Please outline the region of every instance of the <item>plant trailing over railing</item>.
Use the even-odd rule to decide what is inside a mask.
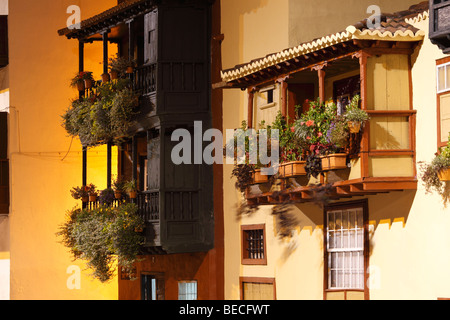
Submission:
[[[426,193],[432,193],[433,191],[440,195],[443,201],[444,205],[447,205],[450,200],[450,141],[450,137],[447,146],[440,148],[440,153],[437,153],[431,162],[431,163],[420,162],[421,179],[425,188]]]
[[[57,236],[61,237],[64,245],[69,248],[72,255],[75,260],[79,259],[87,261],[87,267],[93,271],[93,276],[102,282],[106,282],[112,279],[115,272],[116,259],[119,267],[126,272],[131,273],[134,264],[137,260],[140,253],[140,249],[144,242],[144,236],[141,231],[142,231],[144,224],[142,220],[137,214],[137,205],[130,203],[114,207],[102,206],[90,210],[77,208],[68,212],[66,222],[60,226]]]
[[[63,126],[69,135],[79,137],[81,142],[84,146],[93,146],[108,142],[119,143],[123,137],[127,137],[129,130],[134,123],[138,101],[138,97],[135,95],[130,87],[130,81],[126,79],[120,79],[115,81],[104,83],[96,88],[96,93],[88,97],[78,99],[73,101],[71,105],[62,117],[63,121]]]

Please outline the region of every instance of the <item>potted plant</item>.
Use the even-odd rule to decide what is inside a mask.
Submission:
[[[92,72],[86,71],[82,71],[77,73],[71,81],[71,87],[79,89],[77,90],[79,91],[83,91],[92,87],[94,79],[93,80]]]
[[[115,198],[116,199],[121,199],[122,195],[124,191],[124,187],[125,183],[121,178],[117,178],[113,183],[113,187]]]
[[[128,193],[131,199],[135,199],[137,197],[137,193],[136,182],[135,180],[130,180],[124,184],[124,188]]]
[[[87,188],[85,187],[87,186],[82,186],[80,187],[73,187],[71,190],[71,194],[73,198],[77,200],[81,198],[82,202],[88,202],[89,200],[89,193]]]
[[[450,200],[448,190],[448,182],[450,182],[450,139],[446,147],[440,148],[440,152],[436,154],[432,161],[428,164],[423,162],[420,163],[421,175],[421,179],[427,193],[436,192],[443,198],[445,204]]]
[[[108,73],[104,73],[101,75],[102,79],[102,83],[105,83],[110,81],[111,79],[110,74]]]
[[[331,101],[322,104],[319,99],[310,103],[310,108],[302,117],[295,122],[295,134],[298,142],[303,145],[306,150],[306,163],[305,170],[308,177],[312,176],[316,178],[321,171],[334,169],[343,167],[339,164],[333,165],[336,160],[346,159],[347,153],[337,153],[341,150],[332,144],[327,137],[333,124],[336,124],[337,112],[337,106]]]
[[[105,205],[108,206],[112,204],[115,199],[114,189],[108,188],[101,191],[99,197],[99,202],[101,205]]]
[[[115,58],[110,58],[109,61],[109,67],[112,81],[113,80],[120,78],[124,78],[127,74],[129,74],[133,73],[133,70],[135,65],[135,61],[126,59],[125,58],[116,56]]]
[[[306,165],[306,161],[304,161],[302,156],[304,144],[296,136],[296,128],[294,124],[289,124],[289,120],[282,116],[281,112],[278,112],[277,116],[272,125],[271,124],[271,129],[275,129],[279,131],[280,164],[279,169],[279,176],[282,178],[286,178],[304,175],[306,175],[305,167]]]
[[[361,129],[364,125],[366,121],[370,120],[368,113],[364,110],[360,109],[359,104],[360,99],[359,95],[355,95],[352,100],[350,104],[346,107],[346,111],[344,115],[348,123],[348,128],[349,126],[350,133],[359,133]]]
[[[321,152],[325,154],[321,157],[322,161],[322,170],[325,171],[330,170],[343,169],[347,167],[347,152],[345,152],[348,145],[349,139],[348,126],[346,120],[341,116],[337,116],[332,120],[326,135],[326,139],[329,145]]]
[[[91,183],[92,184],[87,185],[86,188],[89,194],[89,201],[91,202],[95,202],[97,200],[98,192],[97,194],[97,189],[95,185]]]

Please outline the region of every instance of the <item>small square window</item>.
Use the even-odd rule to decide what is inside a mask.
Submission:
[[[248,225],[241,227],[242,231],[241,238],[242,236],[242,264],[256,264],[263,265],[267,264],[266,242],[265,239],[265,225]]]
[[[178,300],[197,300],[197,281],[193,280],[195,281],[179,281],[178,284]]]

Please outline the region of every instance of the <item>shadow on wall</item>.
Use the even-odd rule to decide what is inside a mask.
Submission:
[[[323,250],[323,232],[319,232],[314,235],[314,230],[319,229],[324,230],[324,209],[323,205],[319,203],[299,204],[289,203],[273,206],[272,213],[275,219],[275,229],[274,231],[281,241],[285,242],[284,251],[282,254],[283,260],[287,260],[290,255],[295,252],[298,245],[298,236],[301,231],[308,231],[310,235],[318,237],[317,240]],[[388,223],[390,228],[394,222],[402,222],[403,229],[406,225],[410,211],[415,198],[416,190],[408,190],[375,195],[368,197],[369,213],[369,224],[374,227],[370,229],[369,239],[370,253],[374,246],[372,238],[379,224],[384,224]],[[242,205],[238,211],[238,215],[248,216],[254,213],[258,210],[258,206],[252,206]],[[349,202],[361,199],[356,197],[355,199],[339,201],[340,202]]]

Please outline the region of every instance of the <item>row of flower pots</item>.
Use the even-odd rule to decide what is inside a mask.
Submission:
[[[291,162],[283,163],[279,165],[278,172],[278,177],[283,179],[284,178],[289,178],[307,175],[306,166],[306,161],[293,161]],[[327,171],[334,170],[343,169],[347,168],[347,153],[337,153],[319,157],[321,160],[322,171]],[[266,175],[261,172],[261,169],[256,169],[253,174],[253,183],[258,184],[267,183],[269,180],[269,175]]]

